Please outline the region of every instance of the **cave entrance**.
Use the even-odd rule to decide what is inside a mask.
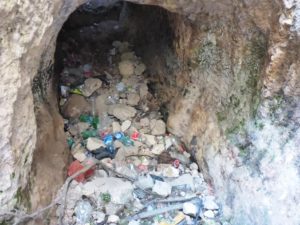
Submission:
[[[193,162],[193,157],[180,139],[168,131],[167,126],[169,97],[162,94],[170,83],[177,82],[172,74],[178,67],[173,45],[175,35],[172,20],[175,15],[159,7],[139,5],[121,1],[90,1],[77,9],[65,23],[58,37],[55,58],[56,86],[58,90],[58,103],[61,115],[64,119],[64,129],[71,157],[68,172],[69,177],[85,165],[90,160],[101,160],[106,166],[93,167],[85,173],[77,177],[70,187],[69,194],[72,200],[67,203],[63,224],[85,224],[92,221],[98,224],[113,223],[124,220],[146,219],[142,221],[150,225],[158,221],[169,221],[176,220],[176,214],[180,213],[183,221],[182,205],[178,205],[173,209],[168,209],[166,205],[156,208],[159,218],[148,218],[149,211],[144,215],[135,214],[143,208],[149,198],[159,199],[163,197],[182,197],[188,199],[201,193],[209,193],[209,186],[205,183],[196,163]],[[199,211],[193,216],[196,224],[199,218],[202,201],[199,197],[189,203]],[[206,217],[218,215],[218,208],[209,211]],[[183,210],[186,215],[192,214],[190,206]],[[77,192],[79,186],[81,191]]]

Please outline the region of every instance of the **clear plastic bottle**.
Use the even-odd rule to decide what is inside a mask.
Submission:
[[[77,202],[76,206],[74,212],[75,210],[77,224],[82,225],[84,225],[90,222],[92,216],[93,210],[93,208],[91,204],[86,200],[82,200],[78,202]]]

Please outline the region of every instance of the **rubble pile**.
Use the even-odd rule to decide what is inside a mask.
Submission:
[[[173,225],[178,224],[221,224],[221,211],[215,202],[211,188],[204,180],[196,163],[192,161],[187,149],[180,139],[167,132],[166,126],[159,111],[159,103],[148,90],[146,74],[146,67],[127,42],[115,41],[107,55],[109,68],[101,74],[97,73],[95,64],[66,63],[61,76],[61,95],[60,104],[61,112],[65,119],[65,130],[70,151],[74,159],[68,170],[68,176],[83,168],[85,163],[92,157],[102,161],[113,170],[106,170],[100,167],[95,167],[80,175],[71,182],[68,193],[64,220],[64,224],[128,224],[132,225],[145,224]]]

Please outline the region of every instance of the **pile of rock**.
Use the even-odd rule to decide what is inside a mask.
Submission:
[[[105,83],[94,75],[90,66],[88,71],[77,67],[76,75],[69,78],[65,73],[62,87],[61,102],[61,110],[65,120],[65,128],[70,150],[76,163],[84,163],[91,157],[95,157],[105,163],[111,170],[107,171],[102,168],[94,168],[92,176],[80,180],[76,179],[71,182],[67,198],[66,211],[64,220],[66,224],[184,224],[209,223],[218,224],[215,219],[220,217],[219,206],[215,203],[211,188],[205,182],[201,173],[199,173],[197,164],[191,162],[190,155],[177,137],[167,133],[165,123],[157,110],[159,106],[155,106],[155,99],[148,90],[147,79],[143,75],[147,68],[130,48],[128,43],[116,41],[108,54],[112,59],[111,64],[112,70],[118,71],[117,75],[106,73]],[[71,68],[65,68],[64,72],[72,70]]]

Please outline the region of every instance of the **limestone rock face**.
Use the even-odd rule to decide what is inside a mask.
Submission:
[[[212,182],[224,213],[233,224],[270,225],[284,224],[299,225],[299,158],[300,78],[299,73],[300,61],[298,56],[300,27],[300,3],[296,1],[281,0],[244,1],[243,5],[231,0],[221,1],[204,0],[200,1],[130,0],[136,3],[158,5],[172,12],[169,16],[174,39],[172,43],[175,57],[159,49],[159,53],[149,57],[154,63],[168,67],[166,71],[155,71],[161,82],[157,85],[158,97],[162,102],[172,102],[168,105],[169,113],[167,127],[169,131],[183,138],[198,162],[200,168]],[[0,74],[1,78],[0,91],[0,125],[2,129],[0,141],[0,204],[3,209],[12,209],[16,204],[35,209],[42,205],[49,203],[64,180],[64,168],[67,162],[66,146],[63,131],[63,121],[58,111],[55,89],[52,85],[52,65],[55,47],[55,41],[59,31],[68,17],[85,0],[43,0],[36,2],[25,0],[21,4],[17,1],[0,1],[1,20],[0,57]],[[33,196],[27,196],[30,202],[17,202],[17,194],[29,194],[23,190],[31,186]],[[143,36],[149,27],[145,26],[144,30],[139,30],[139,34]],[[195,135],[197,143],[189,144]],[[150,62],[144,61],[148,72]],[[154,58],[159,55],[163,58]]]

